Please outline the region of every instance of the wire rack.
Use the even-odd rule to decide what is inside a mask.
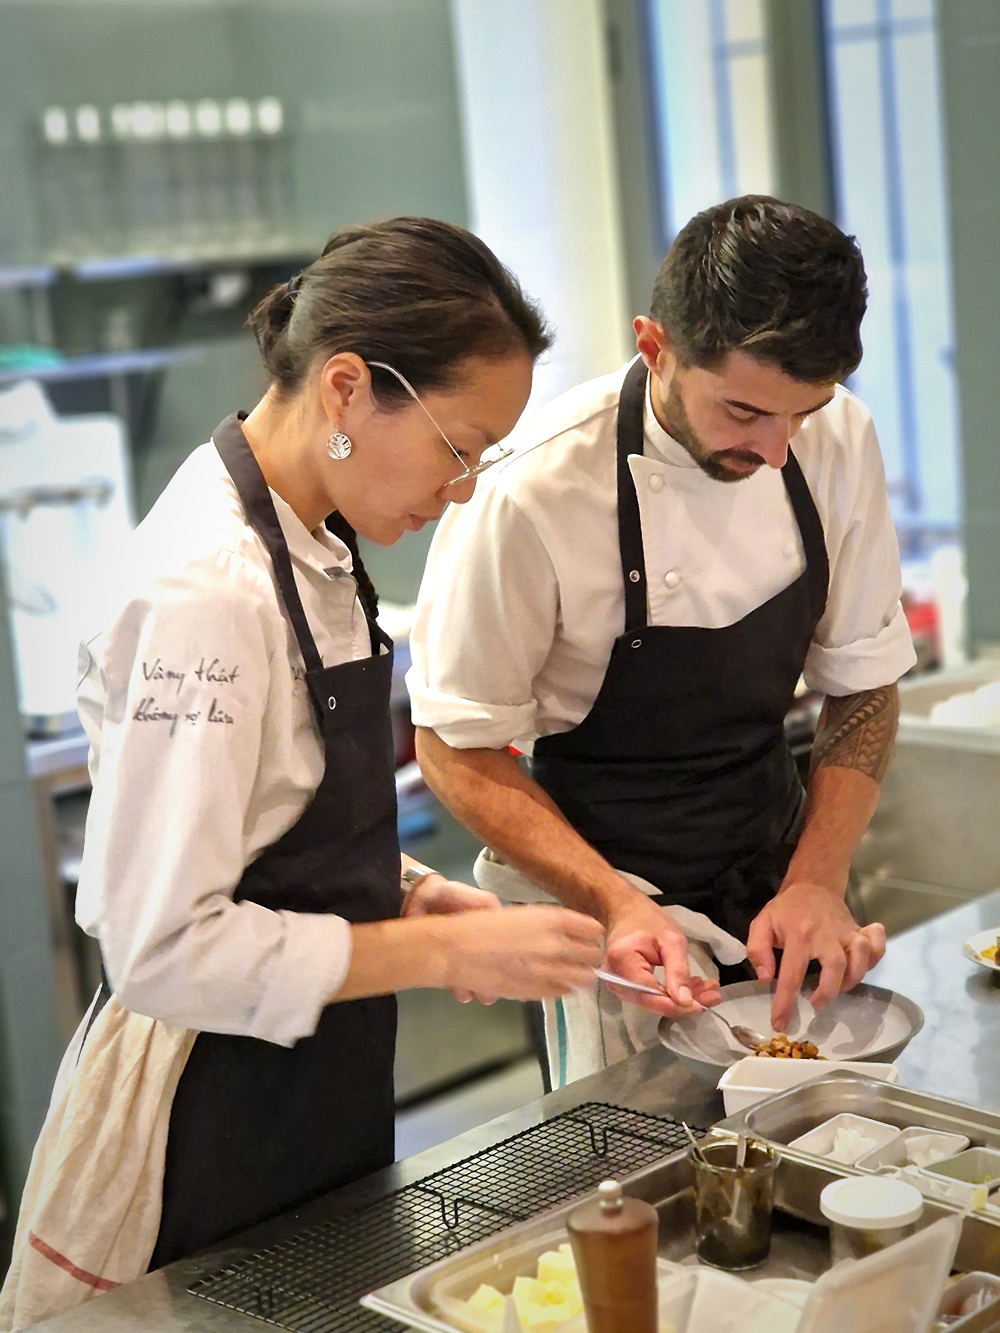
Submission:
[[[588,1103],[524,1131],[355,1211],[306,1228],[195,1282],[190,1293],[294,1333],[383,1333],[403,1327],[358,1306],[361,1296],[590,1189],[608,1177],[621,1176],[651,1164],[688,1143],[681,1125],[672,1120],[600,1103]]]

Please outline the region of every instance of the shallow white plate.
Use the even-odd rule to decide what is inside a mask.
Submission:
[[[995,946],[1000,935],[1000,927],[982,931],[968,938],[963,945],[963,950],[967,957],[976,963],[995,972],[1000,972],[1000,965],[983,956],[982,951],[988,947]]]
[[[797,995],[788,1027],[789,1038],[813,1041],[828,1060],[874,1060],[891,1063],[923,1025],[923,1013],[913,1001],[889,990],[862,983],[815,1013],[808,1000],[811,985]],[[681,1056],[720,1067],[728,1066],[748,1054],[709,1013],[678,1019],[662,1019],[659,1026],[660,1042]],[[768,1037],[771,1033],[770,1012],[775,983],[748,981],[721,988],[721,1002],[717,1009],[731,1023],[742,1024]]]

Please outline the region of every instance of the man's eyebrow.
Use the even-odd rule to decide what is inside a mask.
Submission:
[[[778,414],[738,400],[724,399],[724,403],[728,406],[762,417],[772,417]],[[831,394],[819,403],[799,413],[793,414],[799,416],[807,416],[823,408],[833,400],[834,395]]]

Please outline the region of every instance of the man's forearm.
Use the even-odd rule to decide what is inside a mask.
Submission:
[[[851,860],[877,806],[881,782],[891,759],[899,712],[898,687],[894,684],[842,697],[828,697],[822,709],[813,746],[803,831],[784,884],[807,879],[844,892]]]
[[[416,728],[416,753],[425,781],[442,803],[468,828],[532,880],[566,904],[606,922],[611,907],[637,892],[571,826],[548,795],[525,773],[508,750],[451,748],[430,729]]]

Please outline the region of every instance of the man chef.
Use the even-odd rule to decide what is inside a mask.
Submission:
[[[777,979],[771,1018],[784,1031],[810,960],[818,962],[817,1008],[857,983],[885,952],[884,928],[856,923],[845,903],[849,864],[877,802],[898,722],[897,680],[916,661],[900,602],[900,568],[880,453],[870,413],[841,383],[860,363],[867,282],[857,242],[814,213],[769,197],[745,196],[708,208],[683,227],[658,271],[649,314],[633,320],[638,358],[624,369],[582,385],[525,418],[511,437],[514,455],[484,478],[471,503],[447,511],[432,543],[411,637],[413,665],[407,677],[423,774],[444,803],[488,845],[480,864],[502,868],[520,901],[542,890],[606,923],[608,968],[649,985],[660,967],[665,997],[640,999],[645,1013],[608,995],[546,1013],[550,1064],[557,1084],[653,1040],[658,1017],[684,1015],[718,1002],[718,981],[692,974],[687,936],[700,933],[673,905],[695,910],[741,941],[759,980]],[[800,679],[825,696],[804,793],[782,726]],[[531,756],[527,772],[509,750],[511,745]]]

